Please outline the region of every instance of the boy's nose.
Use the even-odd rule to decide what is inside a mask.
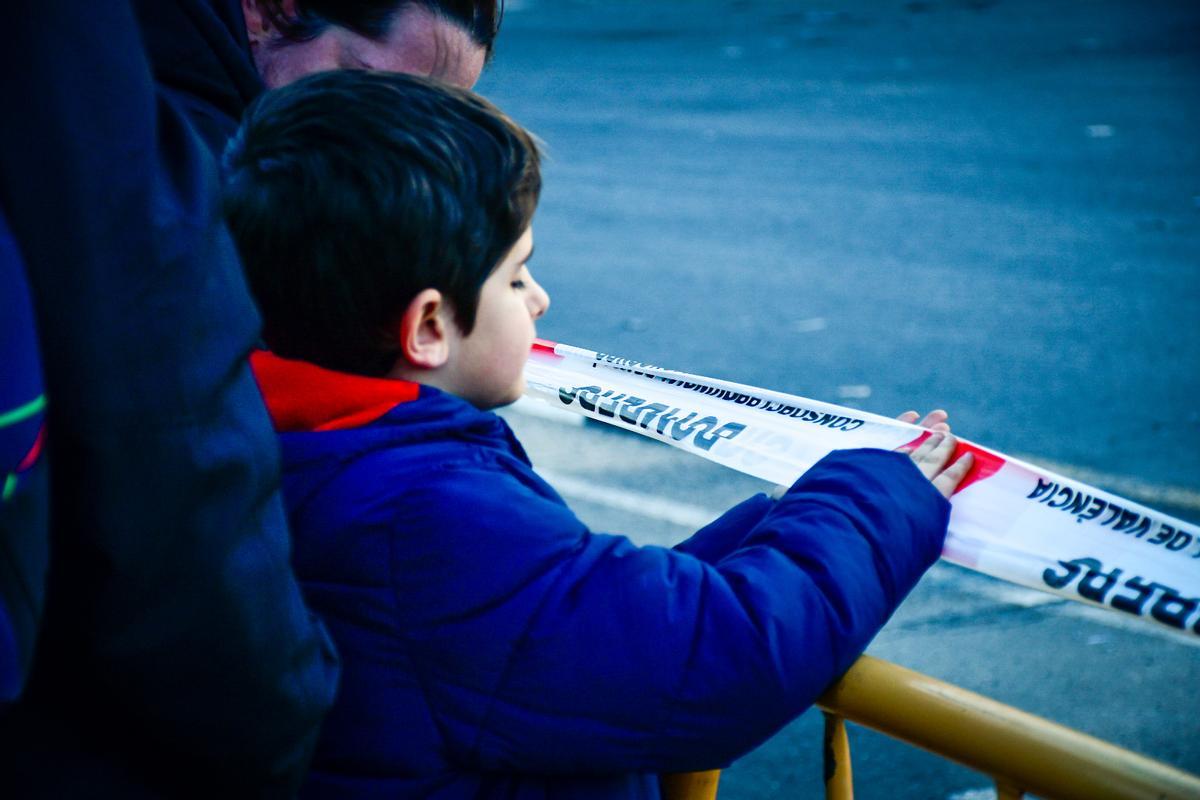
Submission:
[[[550,298],[547,292],[535,280],[533,290],[530,295],[531,303],[531,315],[534,320],[540,319],[545,314],[549,307],[550,303]]]

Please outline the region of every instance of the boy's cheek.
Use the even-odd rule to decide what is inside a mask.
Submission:
[[[502,403],[506,405],[516,402],[524,393],[526,386],[523,368],[518,374],[515,379],[510,382],[507,394]]]

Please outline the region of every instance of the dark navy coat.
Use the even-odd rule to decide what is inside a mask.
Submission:
[[[809,706],[854,660],[941,551],[950,506],[903,454],[874,450],[842,451],[825,458],[776,503],[761,495],[740,505],[675,550],[635,546],[625,537],[591,532],[536,473],[504,420],[432,387],[340,375],[271,356],[255,356],[256,375],[283,437],[284,491],[294,538],[294,562],[309,604],[325,619],[344,659],[344,684],[322,734],[303,798],[656,797],[655,773],[721,767],[753,748]]]
[[[44,437],[45,398],[32,307],[20,254],[4,215],[0,213],[0,404],[0,714],[5,705],[16,699],[23,687],[32,655],[43,603],[48,554],[48,498],[46,461],[42,456]]]
[[[51,559],[39,639],[25,694],[0,719],[0,797],[288,796],[299,782],[336,684],[336,659],[323,629],[304,607],[289,562],[288,535],[278,489],[278,445],[245,360],[260,327],[231,241],[220,218],[215,167],[209,154],[171,102],[158,98],[128,1],[81,4],[64,0],[12,0],[4,5],[5,46],[0,49],[0,200],[25,263],[40,344],[46,393],[51,509]]]
[[[172,100],[213,154],[219,158],[226,144],[235,132],[246,108],[265,88],[253,61],[240,0],[132,0],[141,27],[148,57],[158,86]]]

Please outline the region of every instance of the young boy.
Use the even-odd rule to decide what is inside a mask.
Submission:
[[[675,550],[635,546],[623,537],[590,532],[537,474],[506,424],[488,410],[515,400],[523,390],[522,366],[549,298],[530,274],[531,222],[540,189],[537,149],[528,134],[479,97],[404,76],[342,72],[317,76],[265,96],[251,110],[226,156],[228,215],[265,320],[266,351],[254,356],[254,368],[282,440],[286,497],[295,541],[294,561],[309,603],[326,621],[344,660],[340,697],[326,723],[305,792],[308,797],[656,797],[658,772],[720,767],[757,745],[798,714],[855,659],[940,551],[948,520],[948,496],[970,464],[962,460],[943,472],[954,440],[937,432],[913,454],[866,450],[835,453],[810,470],[777,502],[760,495],[740,504]]]

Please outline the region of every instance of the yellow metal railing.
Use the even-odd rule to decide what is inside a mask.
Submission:
[[[660,784],[664,800],[715,800],[717,794],[718,782],[720,774],[719,770],[661,775]]]
[[[933,678],[869,656],[863,656],[817,701],[825,716],[824,743],[827,800],[851,800],[853,793],[850,751],[844,723],[847,719],[989,775],[995,781],[998,800],[1019,800],[1026,792],[1051,800],[1200,800],[1200,778],[1082,733]],[[663,777],[664,796],[672,800],[715,800],[719,771]]]

